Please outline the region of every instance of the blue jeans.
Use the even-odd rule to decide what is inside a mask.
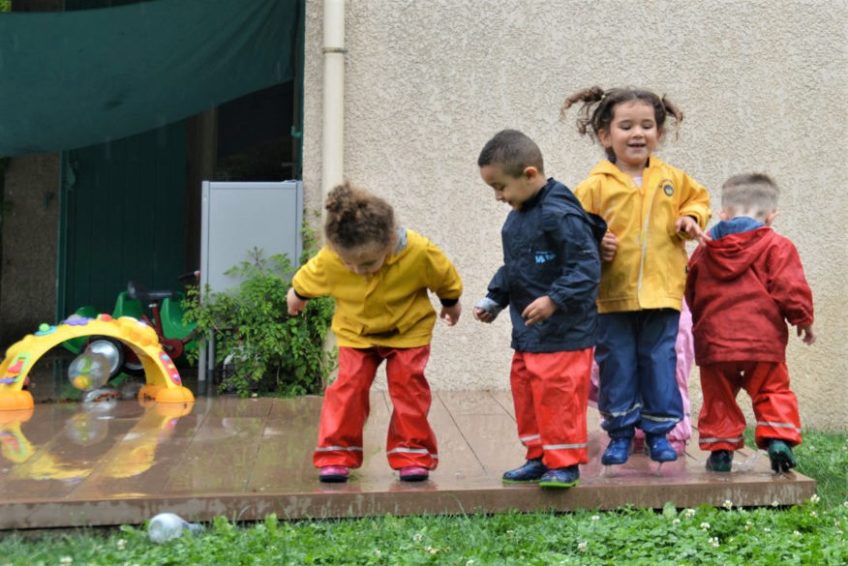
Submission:
[[[648,434],[667,434],[683,417],[682,399],[676,383],[676,355],[675,348],[680,312],[672,309],[650,309],[640,311],[602,314],[599,318],[599,340],[595,353],[600,372],[598,407],[604,418],[602,425],[611,438],[632,437],[637,426]]]

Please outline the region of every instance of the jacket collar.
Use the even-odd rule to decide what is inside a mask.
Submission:
[[[599,175],[611,176],[625,184],[630,184],[632,180],[630,176],[623,172],[613,163],[606,159],[598,163],[591,171],[590,176]],[[645,169],[643,175],[643,181],[655,171],[661,168],[665,165],[655,154],[652,154],[649,159],[648,165]]]
[[[407,230],[404,226],[397,227],[397,243],[393,251],[386,259],[384,263],[387,264],[392,264],[398,261],[408,247],[408,235]]]
[[[547,179],[546,184],[532,197],[523,203],[521,207],[521,212],[527,211],[535,207],[544,197],[549,192],[550,192],[556,183],[555,179],[551,177]]]

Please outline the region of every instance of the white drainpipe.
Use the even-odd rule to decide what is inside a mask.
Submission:
[[[344,46],[345,18],[345,0],[324,0],[324,18],[323,22],[324,38],[323,56],[324,60],[323,95],[323,134],[322,157],[322,204],[331,189],[344,180],[344,67],[346,50]]]

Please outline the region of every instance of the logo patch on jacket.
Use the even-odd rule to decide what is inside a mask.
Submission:
[[[554,260],[556,256],[553,252],[547,251],[536,251],[535,254],[535,264],[543,264],[549,261]]]
[[[674,188],[670,181],[667,180],[663,182],[663,191],[666,195],[670,197],[672,196],[674,192]]]

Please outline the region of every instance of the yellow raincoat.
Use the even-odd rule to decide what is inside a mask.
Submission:
[[[618,246],[613,262],[603,262],[598,302],[599,313],[605,313],[664,308],[680,309],[685,284],[687,257],[684,245],[685,236],[675,231],[675,221],[682,216],[692,216],[704,230],[711,215],[708,191],[684,172],[663,162],[655,156],[651,156],[648,167],[643,170],[642,187],[637,187],[632,178],[606,159],[594,167],[589,177],[577,186],[574,192],[587,211],[601,216],[618,240]]]
[[[461,280],[455,268],[442,251],[425,237],[411,230],[406,230],[406,244],[401,237],[399,248],[387,258],[379,272],[366,276],[358,275],[347,269],[337,254],[326,245],[296,273],[292,281],[295,292],[304,297],[332,296],[336,302],[332,328],[341,347],[366,348],[378,346],[404,348],[424,346],[430,343],[436,316],[428,295],[428,289],[444,300],[457,300],[462,292]]]

